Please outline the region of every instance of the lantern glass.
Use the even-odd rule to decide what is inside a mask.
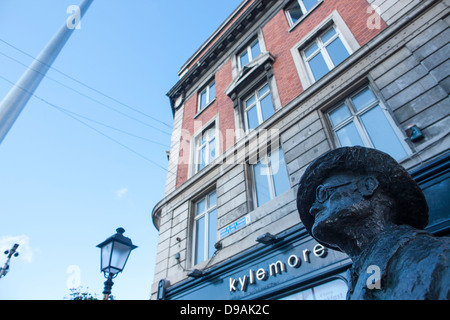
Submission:
[[[129,238],[122,236],[125,230],[122,228],[117,228],[117,234],[109,238],[97,246],[101,249],[101,272],[116,274],[122,271],[124,268],[131,251],[137,247],[133,244]]]
[[[129,255],[131,251],[131,247],[122,243],[115,241],[113,247],[110,263],[110,272],[113,273],[121,272],[123,269],[127,261]]]
[[[110,242],[101,247],[101,270],[104,271],[108,271],[112,249],[112,242]]]

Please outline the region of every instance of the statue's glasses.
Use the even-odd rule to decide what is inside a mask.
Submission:
[[[347,182],[335,185],[319,185],[316,190],[316,198],[317,202],[322,203],[329,199],[329,198],[333,192],[332,191],[337,188],[352,184],[353,182],[354,181],[351,181]]]

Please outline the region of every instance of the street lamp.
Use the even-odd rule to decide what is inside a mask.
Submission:
[[[113,284],[112,279],[116,277],[119,272],[122,272],[130,254],[137,246],[133,245],[131,240],[122,234],[126,231],[122,228],[116,229],[116,234],[110,237],[98,245],[96,246],[101,249],[101,271],[107,279],[103,293],[104,295],[104,300],[107,300],[111,293],[111,289]]]
[[[10,261],[13,256],[16,257],[20,254],[17,251],[16,253],[18,246],[19,248],[19,244],[14,244],[11,250],[7,250],[4,252],[7,256],[7,260],[2,268],[0,268],[0,278],[4,277],[9,271],[9,269]]]

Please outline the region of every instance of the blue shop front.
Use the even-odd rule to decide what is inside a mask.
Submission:
[[[323,247],[308,235],[302,224],[277,235],[277,241],[270,244],[259,244],[231,259],[207,270],[198,278],[190,278],[179,284],[168,287],[162,279],[157,299],[172,300],[258,300],[265,299],[328,300],[345,300],[347,291],[347,284],[346,271],[351,265],[351,260],[343,253]],[[430,217],[427,231],[439,236],[449,235],[450,227],[450,153],[409,172],[421,187],[427,199],[430,211]]]
[[[245,300],[290,298],[315,299],[345,299],[347,288],[345,273],[351,262],[345,254],[325,248],[310,237],[303,228],[297,227],[279,235],[276,243],[266,245],[261,244],[220,265],[208,270],[200,277],[196,279],[189,279],[165,291],[164,299],[177,300]]]

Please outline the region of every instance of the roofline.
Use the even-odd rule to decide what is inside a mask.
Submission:
[[[225,27],[232,21],[244,6],[249,2],[253,1],[255,0],[243,0],[241,3],[228,17],[216,30],[211,36],[209,36],[207,40],[202,44],[200,48],[196,50],[194,54],[182,65],[178,73],[178,75],[182,74],[185,70],[199,55],[216,37],[221,32],[222,32]]]
[[[242,10],[247,5],[244,11],[235,10],[233,15],[226,21],[230,22],[230,18],[235,20],[225,29],[223,23],[221,29],[222,33],[213,43],[211,36],[208,44],[202,45],[204,52],[200,55],[198,50],[194,56],[190,58],[191,67],[183,71],[183,75],[169,91],[166,95],[169,97],[173,116],[175,115],[175,100],[181,95],[183,100],[186,92],[199,77],[201,77],[205,70],[221,56],[229,45],[236,40],[236,36],[248,27],[261,13],[269,3],[277,3],[273,0],[245,0],[238,8]],[[240,12],[239,16],[236,12]],[[195,58],[197,60],[194,64]]]

